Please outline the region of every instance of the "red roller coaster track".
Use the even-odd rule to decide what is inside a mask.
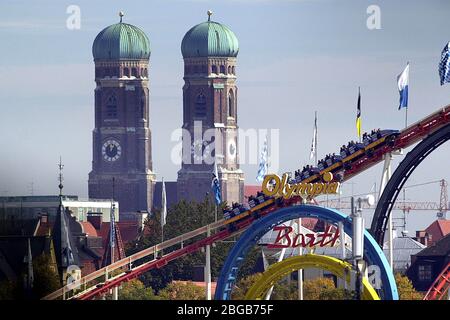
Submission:
[[[293,198],[286,201],[269,200],[231,219],[219,221],[179,236],[141,251],[85,276],[74,285],[66,286],[42,298],[47,300],[60,299],[73,299],[86,300],[107,292],[121,283],[137,277],[143,273],[155,268],[161,268],[171,261],[196,251],[209,244],[225,239],[242,232],[257,218],[271,213],[282,207],[290,206],[299,202],[300,198]],[[450,123],[450,106],[447,106],[402,130],[393,143],[383,145],[369,154],[363,149],[354,154],[359,153],[356,160],[350,162],[350,166],[344,169],[344,164],[341,162],[323,170],[320,174],[327,172],[343,172],[343,181],[347,180],[368,169],[383,160],[384,155],[412,145]],[[159,252],[164,249],[179,245],[187,240],[218,229],[217,233],[171,252],[157,259]],[[303,181],[308,183],[320,180],[320,175],[316,174]],[[232,223],[234,228],[222,228]],[[120,274],[112,276],[110,272],[120,272]],[[150,261],[143,261],[144,258],[153,259]],[[135,267],[131,264],[140,264]],[[129,269],[123,272],[125,268]]]
[[[436,279],[428,291],[423,300],[441,300],[450,299],[449,291],[450,289],[450,262],[448,265],[443,269],[441,273]]]

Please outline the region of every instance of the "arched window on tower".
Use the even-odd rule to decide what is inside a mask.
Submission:
[[[226,66],[222,65],[220,67],[220,72],[221,74],[225,74],[225,67]]]
[[[117,100],[115,96],[113,95],[109,97],[106,104],[106,117],[109,118],[117,118]]]
[[[204,92],[200,92],[197,96],[196,99],[196,103],[195,108],[194,117],[198,119],[202,119],[206,118],[206,112],[207,114],[206,107],[206,96],[202,93]]]
[[[130,72],[129,68],[124,68],[124,76],[126,77],[130,77]]]
[[[216,74],[217,74],[217,66],[216,65],[212,65],[212,69],[211,73]]]
[[[136,68],[132,68],[131,73],[132,76],[137,77],[137,69]]]
[[[231,66],[228,66],[228,72],[226,73],[231,74],[231,69],[232,71]]]
[[[232,69],[232,74],[235,75],[235,66],[233,66]]]
[[[141,99],[140,110],[140,114],[142,119],[146,119],[146,111],[145,113],[146,109],[145,107],[146,105],[146,99],[145,94],[144,97],[143,95]]]
[[[228,117],[234,117],[234,94],[232,90],[230,90],[228,94]]]

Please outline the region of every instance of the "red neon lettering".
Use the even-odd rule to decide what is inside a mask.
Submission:
[[[278,234],[274,244],[271,244],[267,245],[268,250],[269,249],[286,248],[287,248],[291,246],[291,240],[289,236],[289,234],[293,231],[293,227],[283,226],[276,226],[272,229],[275,231],[278,231]],[[285,242],[281,240],[285,239],[287,242],[286,244],[282,243]]]
[[[289,226],[277,226],[273,228],[273,231],[278,231],[278,233],[274,244],[268,244],[267,247],[269,249],[275,249],[286,248],[290,247],[295,248],[302,246],[303,247],[313,247],[317,246],[321,247],[330,246],[335,246],[336,242],[340,236],[339,230],[336,227],[335,232],[331,232],[333,227],[328,225],[324,232],[315,234],[296,234],[292,241],[290,235],[292,231],[293,233],[293,228]]]

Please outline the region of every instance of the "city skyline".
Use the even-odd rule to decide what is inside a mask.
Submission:
[[[238,66],[240,128],[280,128],[280,172],[294,170],[308,163],[314,112],[318,111],[319,133],[319,159],[328,153],[337,152],[342,144],[357,137],[355,126],[357,88],[361,85],[363,131],[375,128],[403,128],[404,114],[397,110],[398,96],[396,78],[409,60],[411,65],[411,74],[409,118],[411,123],[447,104],[449,88],[439,85],[437,66],[442,48],[450,39],[445,33],[445,12],[449,5],[436,1],[439,5],[429,7],[419,1],[411,1],[406,8],[398,2],[377,1],[381,11],[381,30],[369,30],[366,25],[368,1],[349,1],[341,6],[332,1],[266,1],[172,1],[171,6],[160,1],[136,2],[124,5],[115,0],[105,11],[102,4],[79,1],[81,12],[81,30],[68,30],[65,25],[68,15],[65,10],[71,3],[64,1],[44,10],[35,5],[15,1],[1,5],[3,10],[10,13],[0,24],[4,31],[2,37],[11,44],[10,50],[4,51],[0,69],[2,74],[0,93],[4,102],[0,118],[2,129],[1,144],[6,151],[0,162],[0,195],[29,194],[29,184],[33,181],[36,194],[56,194],[57,163],[61,154],[65,163],[66,193],[85,196],[92,149],[94,69],[91,52],[93,38],[103,28],[118,21],[118,10],[125,11],[124,21],[140,26],[149,35],[152,51],[150,62],[150,122],[153,134],[153,161],[157,179],[175,180],[179,165],[169,161],[174,144],[169,137],[182,124],[182,59],[180,49],[182,36],[190,27],[207,19],[206,10],[214,11],[213,19],[230,27],[237,35],[240,45]],[[439,168],[439,164],[450,156],[450,148],[444,145],[441,150],[428,158],[411,178],[410,183],[450,178],[447,172],[430,172],[429,168]],[[382,176],[379,165],[355,179],[354,193],[365,193]],[[247,184],[256,185],[257,164],[243,164]],[[438,189],[430,187],[409,196],[420,200],[438,197]],[[418,11],[423,19],[415,24],[410,23]],[[343,191],[350,193],[348,184]]]

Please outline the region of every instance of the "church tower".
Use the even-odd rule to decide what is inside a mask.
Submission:
[[[152,168],[151,141],[151,132],[149,126],[149,73],[150,43],[148,38],[142,30],[135,26],[122,22],[123,14],[120,12],[120,22],[107,27],[100,32],[95,39],[92,48],[95,66],[95,127],[93,131],[93,153],[92,170],[89,175],[89,198],[111,199],[113,191],[113,177],[115,181],[115,199],[119,202],[122,213],[129,213],[144,210],[150,212],[152,205],[152,201],[155,178]]]
[[[178,192],[178,199],[203,201],[207,193],[211,194],[211,184],[214,161],[217,162],[223,201],[232,202],[242,202],[243,196],[244,175],[239,166],[238,149],[237,98],[236,73],[236,58],[239,50],[237,37],[229,28],[224,25],[211,20],[212,11],[208,11],[208,20],[193,27],[187,32],[182,41],[181,49],[184,60],[183,113],[183,133],[182,167],[179,171],[177,184]]]

